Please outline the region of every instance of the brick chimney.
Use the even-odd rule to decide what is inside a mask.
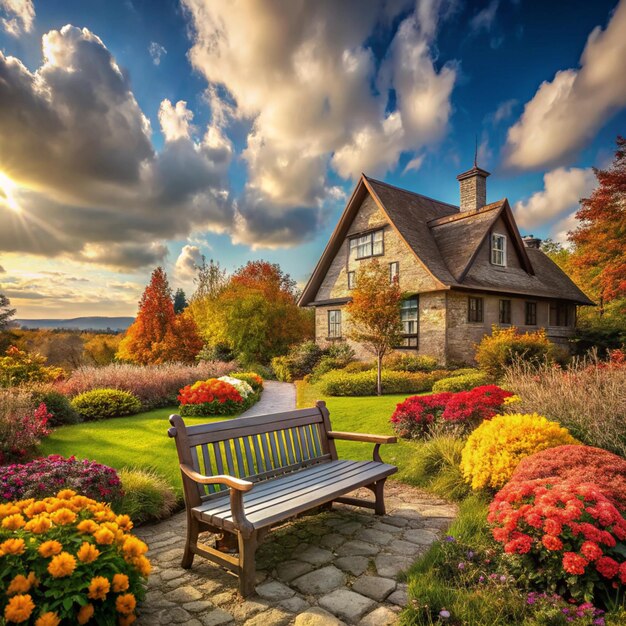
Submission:
[[[457,176],[460,186],[460,212],[476,210],[486,205],[486,179],[490,173],[478,167],[475,161],[473,168]]]
[[[535,237],[531,234],[523,237],[522,239],[524,244],[527,248],[532,248],[539,249],[541,245],[542,241],[541,239]]]

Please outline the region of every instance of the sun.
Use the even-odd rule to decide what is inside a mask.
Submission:
[[[0,206],[5,206],[12,211],[16,213],[21,213],[21,208],[16,199],[14,193],[16,186],[12,180],[2,172],[0,172]]]

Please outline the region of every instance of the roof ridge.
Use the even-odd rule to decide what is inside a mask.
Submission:
[[[445,224],[480,215],[501,207],[507,199],[503,197],[503,199],[487,204],[479,209],[468,211],[463,211],[452,215],[435,218],[427,222],[428,227],[434,227]]]
[[[417,196],[434,202],[454,208],[458,210],[459,206],[424,195],[389,183],[370,177],[363,173],[362,175],[369,181],[407,193],[411,195]]]

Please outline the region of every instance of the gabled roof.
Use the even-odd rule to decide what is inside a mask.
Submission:
[[[351,224],[368,192],[391,226],[412,252],[417,260],[433,278],[438,289],[463,288],[570,300],[583,304],[593,304],[565,273],[540,250],[526,247],[522,240],[507,199],[486,205],[477,210],[460,212],[459,207],[378,181],[362,174],[331,237],[300,298],[299,305],[305,306],[313,302],[331,264],[347,235]],[[510,233],[510,241],[519,256],[521,268],[508,268],[505,274],[499,272],[486,276],[484,272],[472,272],[474,260],[495,223],[501,217]]]

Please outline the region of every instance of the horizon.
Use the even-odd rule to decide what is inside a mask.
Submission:
[[[579,198],[588,196],[597,184],[592,167],[605,167],[612,161],[616,136],[626,129],[626,0],[568,4],[566,12],[556,3],[528,3],[511,0],[408,2],[301,2],[266,4],[201,0],[120,0],[86,3],[75,0],[0,0],[0,141],[0,290],[8,296],[19,320],[70,319],[81,317],[135,317],[138,301],[155,266],[164,266],[172,288],[192,294],[194,268],[203,255],[216,260],[230,273],[250,260],[264,259],[279,265],[304,287],[361,173],[393,185],[458,206],[457,175],[472,166],[476,150],[479,165],[490,172],[487,202],[508,197],[522,233],[563,242],[573,227]]]

